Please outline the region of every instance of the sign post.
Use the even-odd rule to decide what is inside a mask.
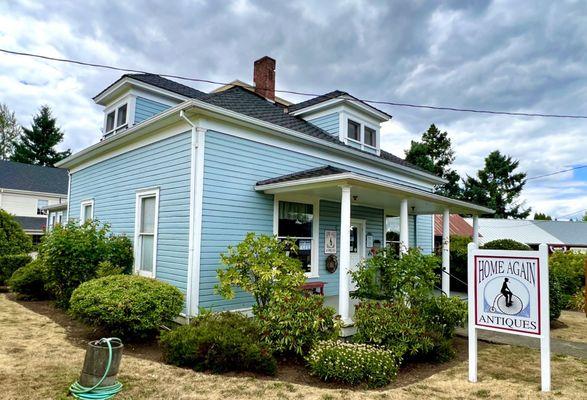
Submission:
[[[550,369],[550,340],[548,250],[547,245],[542,244],[538,251],[479,250],[473,242],[468,247],[468,315],[469,357],[469,381],[477,382],[477,329],[481,329],[539,338],[541,342],[541,381],[542,391],[550,391],[551,376]]]

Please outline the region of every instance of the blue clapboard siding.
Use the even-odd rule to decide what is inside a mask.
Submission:
[[[117,156],[93,165],[71,175],[71,186],[69,210],[69,218],[79,218],[81,200],[94,199],[94,217],[103,222],[110,223],[113,232],[134,238],[136,191],[140,189],[159,187],[159,215],[156,271],[157,279],[171,283],[186,292],[189,234],[190,154],[191,133],[186,132]]]
[[[258,233],[273,234],[273,196],[259,193],[254,190],[255,183],[260,180],[328,164],[395,182],[400,181],[390,176],[375,175],[352,165],[342,165],[323,159],[209,130],[206,134],[205,155],[200,278],[200,307],[222,309],[244,308],[251,306],[251,299],[246,293],[236,293],[234,300],[226,301],[214,293],[214,286],[217,282],[217,269],[221,267],[219,260],[220,253],[225,252],[228,245],[234,245],[242,241],[247,232],[253,231]],[[383,232],[383,211],[374,209],[372,213],[354,208],[353,218],[369,217],[367,231],[373,233],[375,239],[381,239]],[[329,204],[322,202],[321,206],[326,212],[320,219],[331,225],[336,223],[338,213],[336,203]],[[320,275],[320,279],[328,279],[334,282],[328,285],[327,292],[331,294],[335,293],[338,287],[335,276]],[[328,221],[328,207],[333,214]],[[323,252],[323,236],[322,239],[319,251]],[[321,256],[320,266],[322,270],[324,258]],[[323,226],[321,225],[321,235],[323,235]]]
[[[154,116],[171,107],[166,104],[160,103],[152,100],[137,96],[136,100],[135,111],[134,123],[137,124]]]
[[[340,261],[340,203],[322,200],[320,203],[320,213],[319,218],[320,230],[319,245],[318,249],[319,253],[319,277],[311,279],[326,282],[325,289],[325,296],[338,295],[339,275],[339,269],[333,273],[329,273],[325,268],[325,262],[328,255],[324,253],[325,239],[325,230],[335,230],[337,234],[337,257]],[[366,230],[365,235],[369,234],[373,235],[374,240],[382,241],[383,237],[383,210],[353,205],[351,208],[351,219],[361,219],[366,221]],[[368,257],[370,257],[369,249],[365,247],[364,254]]]
[[[339,136],[339,113],[334,113],[309,120],[307,121],[309,122],[334,136]]]

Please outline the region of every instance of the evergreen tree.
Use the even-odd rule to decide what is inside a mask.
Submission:
[[[0,160],[8,160],[13,150],[14,142],[19,136],[21,132],[21,128],[16,119],[14,112],[10,111],[7,105],[0,103]]]
[[[52,117],[51,111],[49,107],[45,105],[40,108],[39,113],[33,117],[33,122],[30,129],[23,128],[23,133],[20,138],[14,145],[14,152],[10,159],[13,161],[44,166],[54,166],[54,164],[69,156],[71,152],[69,149],[59,153],[55,148],[63,139],[64,134],[56,125],[56,119]]]
[[[533,220],[552,220],[552,217],[544,213],[535,213],[534,216]]]
[[[478,171],[477,178],[468,176],[465,182],[463,193],[464,199],[471,202],[491,208],[495,210],[495,214],[489,215],[487,217],[500,218],[518,218],[522,219],[527,218],[531,210],[530,208],[524,209],[522,204],[516,202],[525,184],[526,173],[514,172],[519,164],[519,160],[513,160],[511,157],[503,155],[497,150],[489,154],[485,159],[485,165],[483,169]]]
[[[405,160],[421,168],[447,180],[449,182],[436,188],[436,193],[453,198],[461,198],[462,194],[462,190],[459,184],[460,177],[456,171],[450,169],[455,157],[451,142],[447,132],[441,132],[433,123],[422,136],[421,141],[412,141],[409,149],[405,151]]]
[[[582,220],[583,222],[587,222],[587,211],[586,211],[583,216]]]

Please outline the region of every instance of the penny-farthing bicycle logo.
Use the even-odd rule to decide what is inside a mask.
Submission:
[[[514,277],[497,277],[488,282],[484,289],[484,312],[513,316],[525,317],[530,318],[530,295],[528,290],[524,284],[519,280]]]

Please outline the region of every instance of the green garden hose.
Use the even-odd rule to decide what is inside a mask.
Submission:
[[[70,393],[77,399],[88,400],[105,400],[113,397],[122,390],[123,385],[117,381],[114,385],[98,387],[106,378],[110,370],[113,355],[111,342],[122,344],[122,341],[118,338],[112,338],[103,338],[97,343],[106,343],[109,350],[108,362],[103,377],[92,387],[87,387],[80,385],[78,381],[72,384],[69,389]]]

